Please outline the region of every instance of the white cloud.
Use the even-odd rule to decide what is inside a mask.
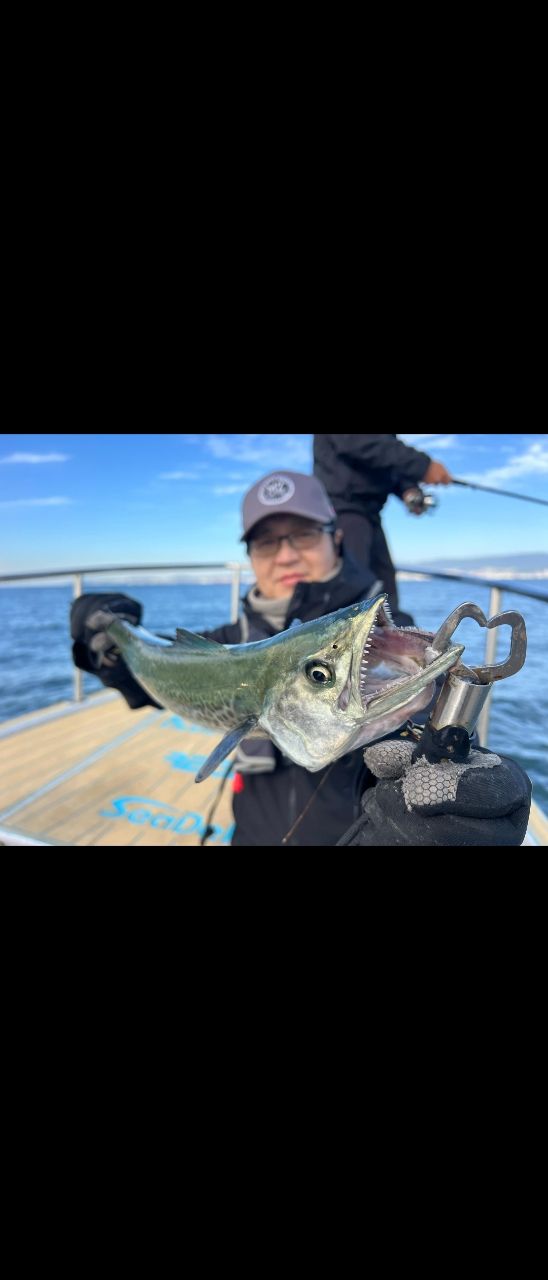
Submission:
[[[468,473],[461,478],[474,482],[495,485],[508,480],[513,480],[532,475],[546,475],[548,471],[548,444],[542,443],[533,443],[523,452],[510,457],[507,463],[482,473]]]
[[[0,507],[5,508],[39,506],[56,506],[72,504],[74,500],[67,497],[50,497],[46,498],[26,498],[0,501]]]
[[[249,487],[248,482],[244,481],[243,483],[238,483],[214,486],[213,493],[217,495],[235,494],[243,492]]]
[[[429,452],[458,447],[458,438],[454,435],[447,435],[449,436],[435,438],[429,443],[428,452]]]
[[[405,443],[415,447],[420,446],[422,451],[422,446],[426,446],[428,441],[428,447],[427,451],[430,455],[433,449],[446,449],[460,446],[457,435],[440,436],[435,434],[412,435],[407,433],[397,437]]]
[[[207,449],[215,458],[223,459],[227,458],[237,464],[244,463],[254,464],[257,470],[265,472],[274,468],[312,471],[312,436],[302,434],[274,434],[270,435],[252,434],[231,435],[225,434],[204,437],[204,442]]]
[[[432,440],[436,438],[438,433],[424,434],[414,434],[404,433],[402,434],[398,433],[398,438],[406,443],[414,446],[420,442],[424,442]]]
[[[166,480],[195,480],[199,477],[194,473],[182,471],[175,471],[170,473],[161,473],[158,478]]]
[[[34,464],[58,462],[63,462],[69,460],[69,455],[56,453],[44,454],[45,455],[26,453],[15,453],[0,459],[0,464]]]

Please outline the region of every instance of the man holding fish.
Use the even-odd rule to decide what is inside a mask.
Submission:
[[[73,653],[76,664],[122,692],[130,706],[163,705],[202,725],[226,730],[223,739],[196,777],[199,783],[235,749],[234,846],[319,846],[342,844],[491,844],[496,819],[496,842],[514,844],[527,821],[531,784],[514,762],[475,750],[471,766],[460,766],[463,775],[475,769],[469,809],[448,790],[446,804],[421,818],[422,803],[412,804],[392,822],[386,808],[403,789],[408,769],[401,768],[402,785],[386,772],[386,752],[379,772],[364,762],[363,746],[400,731],[410,718],[426,714],[437,693],[436,680],[459,660],[463,646],[449,645],[440,653],[431,648],[431,633],[395,626],[386,601],[368,572],[346,556],[332,503],[318,477],[281,469],[262,478],[244,496],[241,528],[256,580],[242,603],[241,619],[200,636],[180,629],[172,643],[140,629],[141,605],[127,597],[107,594],[82,596],[72,608]],[[475,778],[488,771],[502,786],[491,786],[483,815]],[[366,800],[373,788],[378,801],[374,814]],[[506,840],[502,807],[510,816]],[[393,742],[401,757],[401,736]]]

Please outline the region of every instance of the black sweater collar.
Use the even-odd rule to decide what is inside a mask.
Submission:
[[[301,582],[297,584],[290,601],[286,618],[286,627],[296,618],[303,622],[331,613],[352,603],[361,598],[365,598],[371,576],[370,572],[365,572],[349,558],[343,555],[343,565],[340,573],[329,581],[309,583]],[[245,611],[248,616],[255,616],[248,594],[243,601]]]

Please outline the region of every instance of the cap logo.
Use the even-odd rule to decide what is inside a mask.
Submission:
[[[257,497],[259,502],[265,505],[270,506],[278,505],[286,502],[295,494],[295,484],[290,478],[280,475],[275,475],[268,478],[259,489]]]

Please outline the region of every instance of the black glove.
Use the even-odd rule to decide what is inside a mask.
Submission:
[[[97,676],[105,686],[119,689],[132,709],[146,705],[159,706],[135,680],[105,629],[104,611],[111,612],[135,625],[140,623],[142,615],[142,604],[120,593],[83,594],[73,604],[71,610],[71,635],[74,642],[72,650],[74,662],[76,666]]]
[[[73,649],[73,656],[76,667],[95,673],[104,665],[114,667],[116,660],[122,661],[111,638],[106,633],[99,611],[106,610],[136,625],[140,623],[142,615],[142,607],[139,603],[124,595],[118,594],[102,593],[98,594],[84,594],[74,601],[71,610],[71,635],[74,642]]]
[[[520,846],[528,824],[532,789],[529,778],[514,760],[479,748],[473,749],[464,765],[446,761],[431,765],[423,757],[412,764],[413,744],[396,740],[377,743],[364,752],[365,762],[378,781],[366,790],[362,798],[362,816],[339,841],[339,845],[398,846]]]

